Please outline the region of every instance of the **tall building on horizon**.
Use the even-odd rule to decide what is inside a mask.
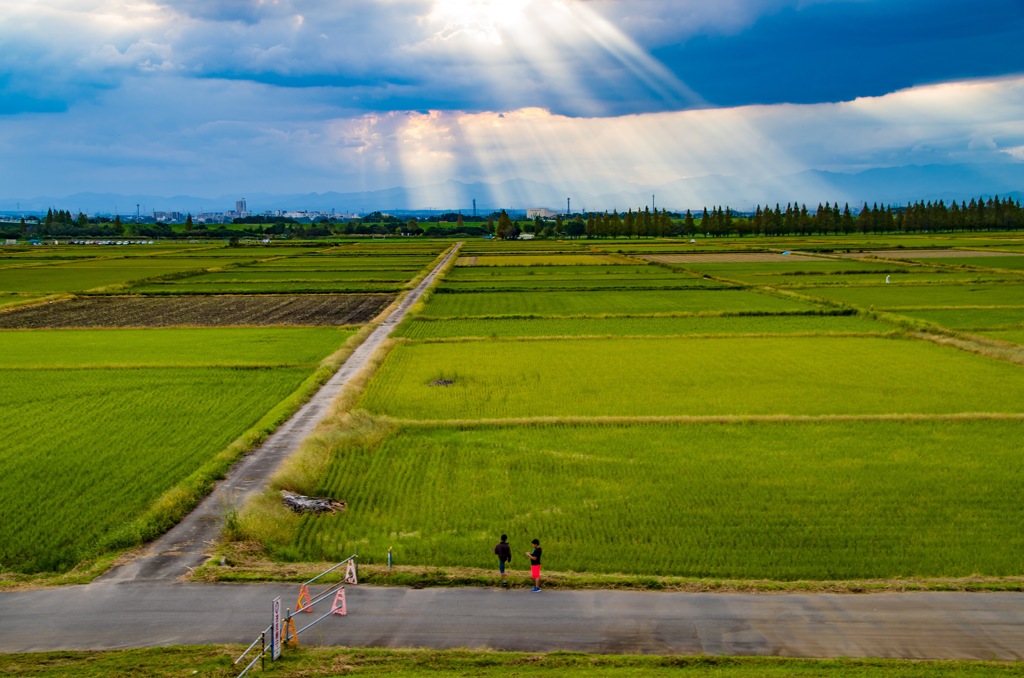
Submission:
[[[236,201],[236,207],[235,212],[240,216],[244,216],[247,212],[247,206],[245,198]]]

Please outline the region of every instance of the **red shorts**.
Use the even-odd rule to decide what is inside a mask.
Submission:
[[[536,579],[541,576],[541,565],[531,565],[531,577]]]

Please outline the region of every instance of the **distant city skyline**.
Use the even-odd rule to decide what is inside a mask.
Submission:
[[[563,209],[568,196],[576,209],[628,208],[657,190],[660,205],[674,209],[726,202],[742,210],[759,201],[872,199],[852,177],[888,170],[894,197],[911,199],[927,185],[899,168],[920,167],[969,193],[1024,188],[1024,49],[1024,4],[1016,0],[732,0],[717,3],[689,0],[423,0],[324,3],[311,0],[146,0],[10,0],[0,10],[0,210],[14,209],[10,202],[92,193],[213,199],[243,200],[256,212],[273,196],[376,194],[383,202],[376,209],[467,209],[464,185],[488,185],[485,202],[507,207]],[[150,209],[187,210],[190,205],[168,203]]]

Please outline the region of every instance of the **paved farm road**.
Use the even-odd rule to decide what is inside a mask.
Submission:
[[[535,595],[526,589],[409,589],[350,586],[346,589],[348,616],[331,616],[299,637],[303,643],[385,647],[482,648],[527,651],[562,650],[613,653],[764,655],[816,657],[871,657],[1021,660],[1024,656],[1024,593],[969,594],[947,593],[848,595],[818,594],[691,594],[547,590]],[[147,583],[104,584],[0,594],[0,653],[60,649],[98,649],[185,644],[250,642],[269,624],[272,599],[281,595],[284,606],[294,607],[298,586],[277,584],[237,585]],[[298,628],[330,611],[329,602],[322,602],[314,615],[298,615]]]
[[[1024,593],[967,594],[946,593],[853,595],[805,594],[766,595],[658,593],[548,590],[534,595],[526,589],[408,589],[350,586],[347,590],[349,616],[331,616],[300,637],[304,643],[386,647],[483,648],[528,651],[562,650],[613,653],[775,655],[813,657],[887,657],[927,659],[1024,659]],[[235,585],[183,584],[175,579],[206,559],[207,546],[218,538],[224,504],[241,502],[264,487],[268,477],[323,416],[340,389],[387,336],[429,281],[429,277],[350,359],[318,395],[259,449],[247,457],[192,515],[151,546],[147,554],[86,586],[0,593],[0,652],[115,648],[190,644],[251,642],[269,623],[272,598],[281,596],[285,606],[295,607],[297,586],[279,584]],[[330,610],[325,601],[314,615],[300,615],[299,628]]]

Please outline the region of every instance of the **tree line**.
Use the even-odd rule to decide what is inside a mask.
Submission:
[[[123,223],[119,216],[108,222],[63,210],[49,210],[44,220],[22,218],[21,223],[0,225],[0,237],[101,237],[134,236],[166,238],[187,237],[278,236],[292,238],[311,238],[344,235],[400,235],[435,237],[458,236],[477,237],[491,235],[500,239],[515,239],[525,232],[537,238],[625,238],[819,235],[1024,230],[1024,211],[1019,200],[996,197],[951,203],[923,201],[902,206],[865,204],[856,212],[848,205],[827,202],[813,210],[796,203],[757,206],[753,213],[741,213],[727,207],[704,208],[698,217],[689,210],[682,214],[645,207],[622,214],[617,211],[556,216],[552,219],[512,220],[505,210],[473,219],[457,213],[443,215],[448,221],[401,219],[378,212],[348,222],[332,222],[324,218],[306,226],[291,219],[256,218],[236,219],[232,226],[194,224],[190,215],[182,231],[164,223],[149,224]]]
[[[688,211],[684,221],[684,234],[699,232],[710,236],[779,235],[811,235],[950,232],[955,231],[992,231],[1024,229],[1024,212],[1019,201],[997,197],[949,203],[924,201],[896,207],[864,204],[855,215],[849,205],[821,204],[812,212],[804,205],[789,202],[783,210],[780,205],[757,207],[752,215],[739,216],[728,208],[715,208],[709,213],[706,208],[699,220],[694,220]]]
[[[856,213],[846,203],[841,209],[838,203],[819,204],[813,211],[799,204],[757,206],[753,213],[741,213],[725,207],[704,208],[698,217],[688,210],[682,215],[663,210],[653,212],[646,208],[621,214],[617,211],[556,218],[553,224],[543,225],[539,219],[521,229],[517,222],[499,221],[496,234],[500,238],[515,238],[522,232],[534,232],[537,237],[637,238],[654,237],[819,235],[1019,230],[1024,229],[1024,212],[1019,201],[997,197],[949,203],[924,201],[896,207],[864,204]]]

